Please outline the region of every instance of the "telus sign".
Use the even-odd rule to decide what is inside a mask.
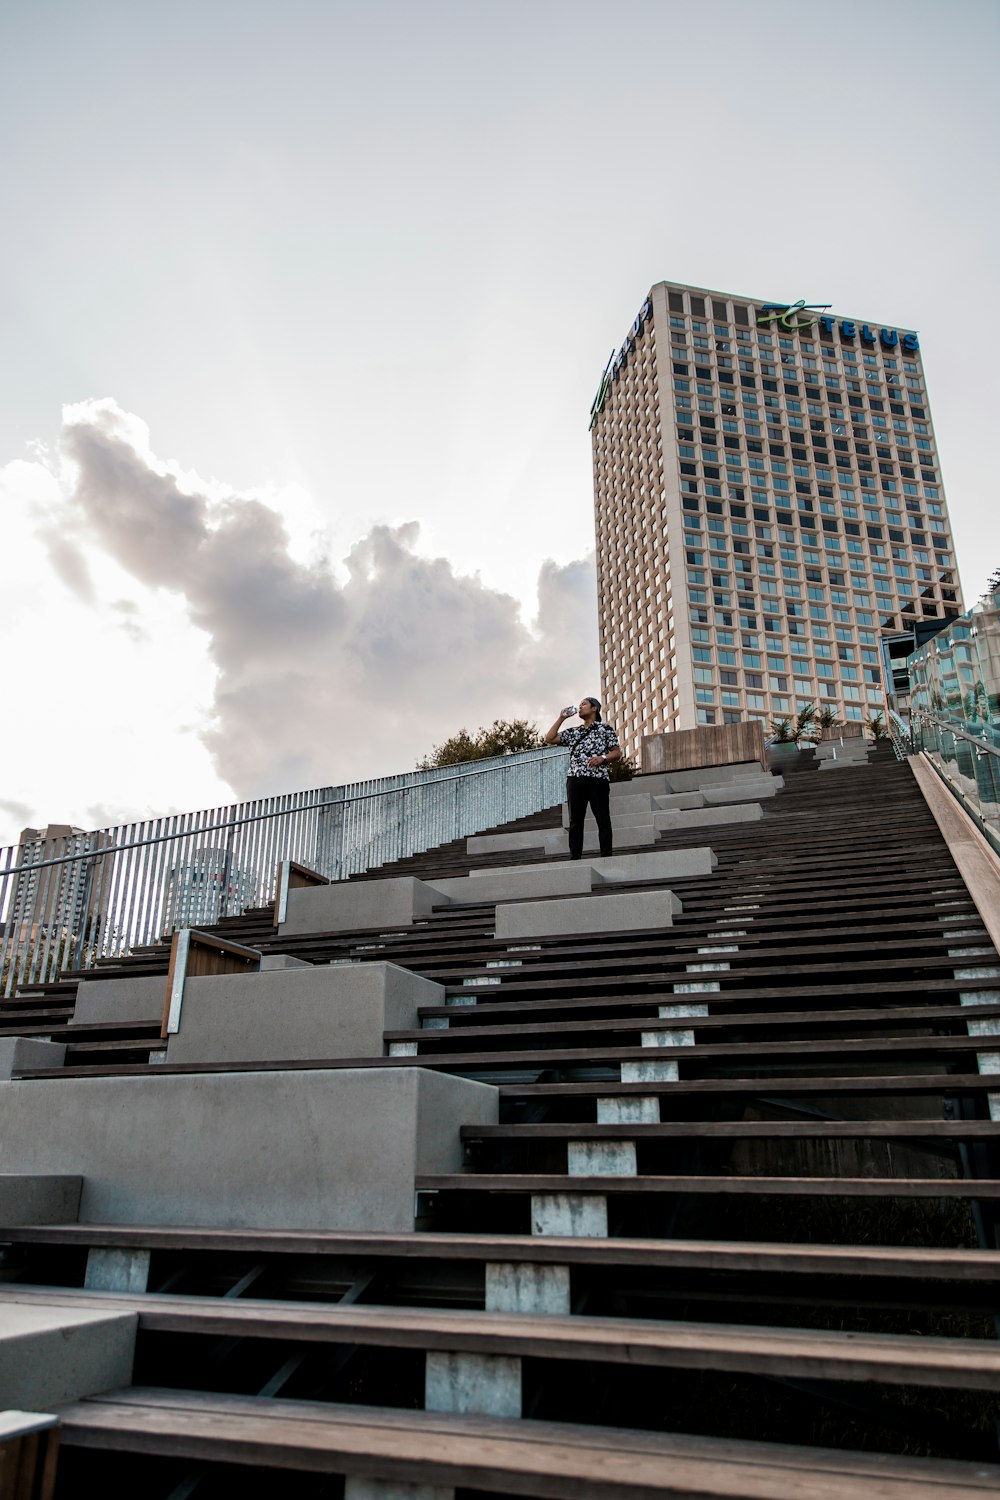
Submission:
[[[877,344],[888,350],[900,347],[905,353],[916,353],[919,349],[918,335],[914,332],[902,332],[893,328],[873,328],[870,324],[838,319],[826,315],[829,304],[808,304],[801,300],[791,304],[765,303],[756,309],[756,326],[776,328],[780,331],[795,331],[813,328],[818,324],[823,333],[830,337],[837,331],[842,341],[859,340],[862,345],[873,347]],[[603,409],[609,389],[617,378],[652,312],[651,299],[647,297],[620,348],[612,353],[603,372],[598,390],[590,409],[590,430]]]
[[[902,333],[892,328],[873,328],[866,323],[859,324],[849,320],[838,320],[829,316],[818,317],[803,315],[818,312],[826,312],[827,304],[807,304],[802,300],[792,304],[764,304],[757,310],[756,323],[758,327],[769,326],[788,331],[801,330],[818,324],[823,333],[832,337],[836,329],[843,341],[852,341],[856,338],[869,347],[879,343],[886,349],[901,347],[904,352],[914,353],[919,350],[918,334],[911,332]]]
[[[620,349],[612,353],[603,372],[598,391],[591,406],[589,428],[592,429],[595,420],[602,410],[606,400],[608,389],[617,378],[644,327],[645,323],[652,313],[652,301],[647,297],[635,319]]]

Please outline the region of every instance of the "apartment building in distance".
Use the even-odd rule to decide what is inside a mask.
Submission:
[[[8,908],[4,914],[6,930],[22,942],[42,933],[61,938],[78,938],[95,934],[106,920],[112,860],[100,852],[111,844],[107,833],[89,831],[67,824],[50,824],[42,829],[30,827],[22,830],[17,848],[16,875],[10,883]]]
[[[774,303],[663,281],[650,290],[622,345],[609,359],[591,409],[602,683],[607,714],[630,754],[638,754],[644,734],[757,718],[769,724],[809,703],[833,708],[841,720],[863,720],[884,706],[879,637],[922,621],[959,615],[963,604],[917,333],[805,302]]]

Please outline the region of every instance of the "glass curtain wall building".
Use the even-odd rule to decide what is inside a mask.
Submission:
[[[963,604],[916,332],[834,313],[826,305],[764,302],[664,281],[651,289],[622,344],[607,364],[591,409],[602,677],[607,714],[634,755],[644,734],[758,718],[766,724],[809,703],[834,709],[841,720],[861,720],[883,707],[879,636],[923,619],[958,616]]]

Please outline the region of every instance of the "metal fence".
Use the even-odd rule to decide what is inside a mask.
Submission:
[[[99,831],[46,830],[0,851],[0,995],[12,995],[20,984],[47,982],[65,968],[82,968],[152,943],[180,927],[202,926],[273,900],[278,864],[290,858],[336,881],[435,846],[553,806],[563,798],[567,753],[559,748],[547,748],[451,767],[415,772],[132,823]]]

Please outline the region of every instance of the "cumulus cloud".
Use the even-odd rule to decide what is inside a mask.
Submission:
[[[142,584],[181,596],[193,624],[203,632],[216,673],[213,723],[202,732],[219,774],[242,797],[409,769],[420,755],[458,729],[522,715],[548,723],[565,697],[597,688],[596,596],[593,559],[540,565],[537,616],[529,629],[516,599],[457,572],[446,559],[420,555],[418,523],[375,526],[349,550],[342,583],[324,558],[306,559],[292,546],[282,516],[260,499],[229,494],[156,459],[143,424],[108,399],[66,409],[62,445],[71,478],[60,533],[96,547]],[[59,569],[83,593],[86,565],[67,539]],[[132,630],[141,625],[130,611],[118,610]],[[484,516],[483,547],[489,548],[491,519]]]

